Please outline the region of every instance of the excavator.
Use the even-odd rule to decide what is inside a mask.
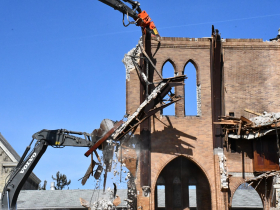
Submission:
[[[94,150],[116,130],[121,125],[122,121],[116,123],[115,127],[100,139],[97,142],[96,136],[85,132],[81,132],[69,131],[65,129],[51,130],[42,130],[36,133],[32,137],[32,141],[25,151],[17,165],[11,172],[7,178],[8,180],[5,185],[1,195],[1,208],[7,210],[12,210],[17,209],[17,199],[21,189],[36,165],[46,150],[49,145],[56,148],[62,148],[66,146],[81,147],[86,147],[91,148],[86,155],[87,157]],[[123,13],[123,24],[126,28],[129,24],[134,24],[141,27],[144,33],[149,33],[153,36],[158,37],[160,36],[154,23],[146,12],[141,10],[139,2],[131,0],[110,0],[98,0],[101,2]],[[35,139],[37,140],[33,149],[30,153],[29,151]],[[168,93],[171,88],[167,85],[165,85],[166,92],[164,95]],[[125,24],[125,14],[127,17],[128,24]],[[130,22],[129,17],[133,18],[135,20]],[[123,2],[130,4],[132,8],[131,8]],[[78,135],[81,135],[85,138],[78,137]]]
[[[61,148],[65,146],[82,147],[91,147],[94,143],[91,138],[91,134],[86,133],[82,132],[69,131],[65,129],[52,130],[48,130],[44,129],[36,133],[32,136],[32,141],[26,149],[23,155],[19,161],[17,165],[11,172],[7,178],[8,179],[2,192],[1,199],[1,206],[3,210],[9,209],[16,209],[16,205],[18,196],[22,187],[36,165],[42,156],[45,152],[48,146],[51,146],[57,148]],[[34,149],[29,153],[28,153],[35,138],[37,141],[35,144]],[[78,135],[83,135],[84,138],[79,137]]]

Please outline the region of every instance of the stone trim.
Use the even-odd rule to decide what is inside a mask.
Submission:
[[[233,177],[243,177],[243,173],[241,172],[229,172],[228,174],[232,176]],[[251,177],[255,177],[253,173],[244,173],[244,176],[247,178]]]
[[[0,146],[3,150],[13,162],[17,162],[16,158],[14,157],[10,151],[6,148],[4,144],[0,141]]]
[[[167,44],[162,43],[160,47],[161,48],[174,48],[189,49],[210,49],[210,47],[209,43],[203,44],[185,45],[187,44],[171,44],[165,43]],[[157,45],[155,44],[150,45],[153,47],[151,48],[157,48]]]

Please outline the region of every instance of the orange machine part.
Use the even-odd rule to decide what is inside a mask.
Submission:
[[[142,27],[146,27],[151,22],[151,18],[149,16],[146,12],[147,11],[143,11],[137,16],[142,20],[141,25]]]
[[[153,21],[151,23],[150,21],[149,28],[153,30],[155,27],[156,29],[156,27]]]
[[[146,11],[142,11],[138,16],[139,20],[137,21],[137,25],[142,27],[144,29],[144,33],[146,33],[146,27],[147,27],[152,30],[155,36],[159,36],[158,32],[154,23],[149,16]]]

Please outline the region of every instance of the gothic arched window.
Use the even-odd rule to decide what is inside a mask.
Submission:
[[[185,81],[184,89],[185,109],[185,114],[186,116],[195,115],[200,116],[201,114],[201,96],[200,91],[201,93],[201,87],[199,83],[198,84],[197,74],[197,70],[195,66],[193,61],[189,61],[185,67],[184,72],[184,74],[188,77]]]
[[[167,61],[164,65],[162,70],[162,74],[163,78],[167,78],[174,77],[175,72],[174,67],[170,61]],[[170,116],[175,115],[175,104],[172,104],[162,110],[162,114],[164,115],[168,115]],[[171,90],[172,93],[175,93],[175,89],[174,86]],[[163,99],[169,98],[168,97],[167,95],[166,98]],[[167,102],[163,101],[165,102],[163,103],[169,103]]]

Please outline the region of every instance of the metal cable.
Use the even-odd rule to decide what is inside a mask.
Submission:
[[[135,24],[141,19],[139,18],[135,21],[130,21],[129,18],[128,11],[125,12],[127,12],[126,16],[127,14],[127,18],[128,24],[125,24],[124,21],[125,13],[123,13],[123,22],[122,20],[124,27],[127,27],[131,24]]]

